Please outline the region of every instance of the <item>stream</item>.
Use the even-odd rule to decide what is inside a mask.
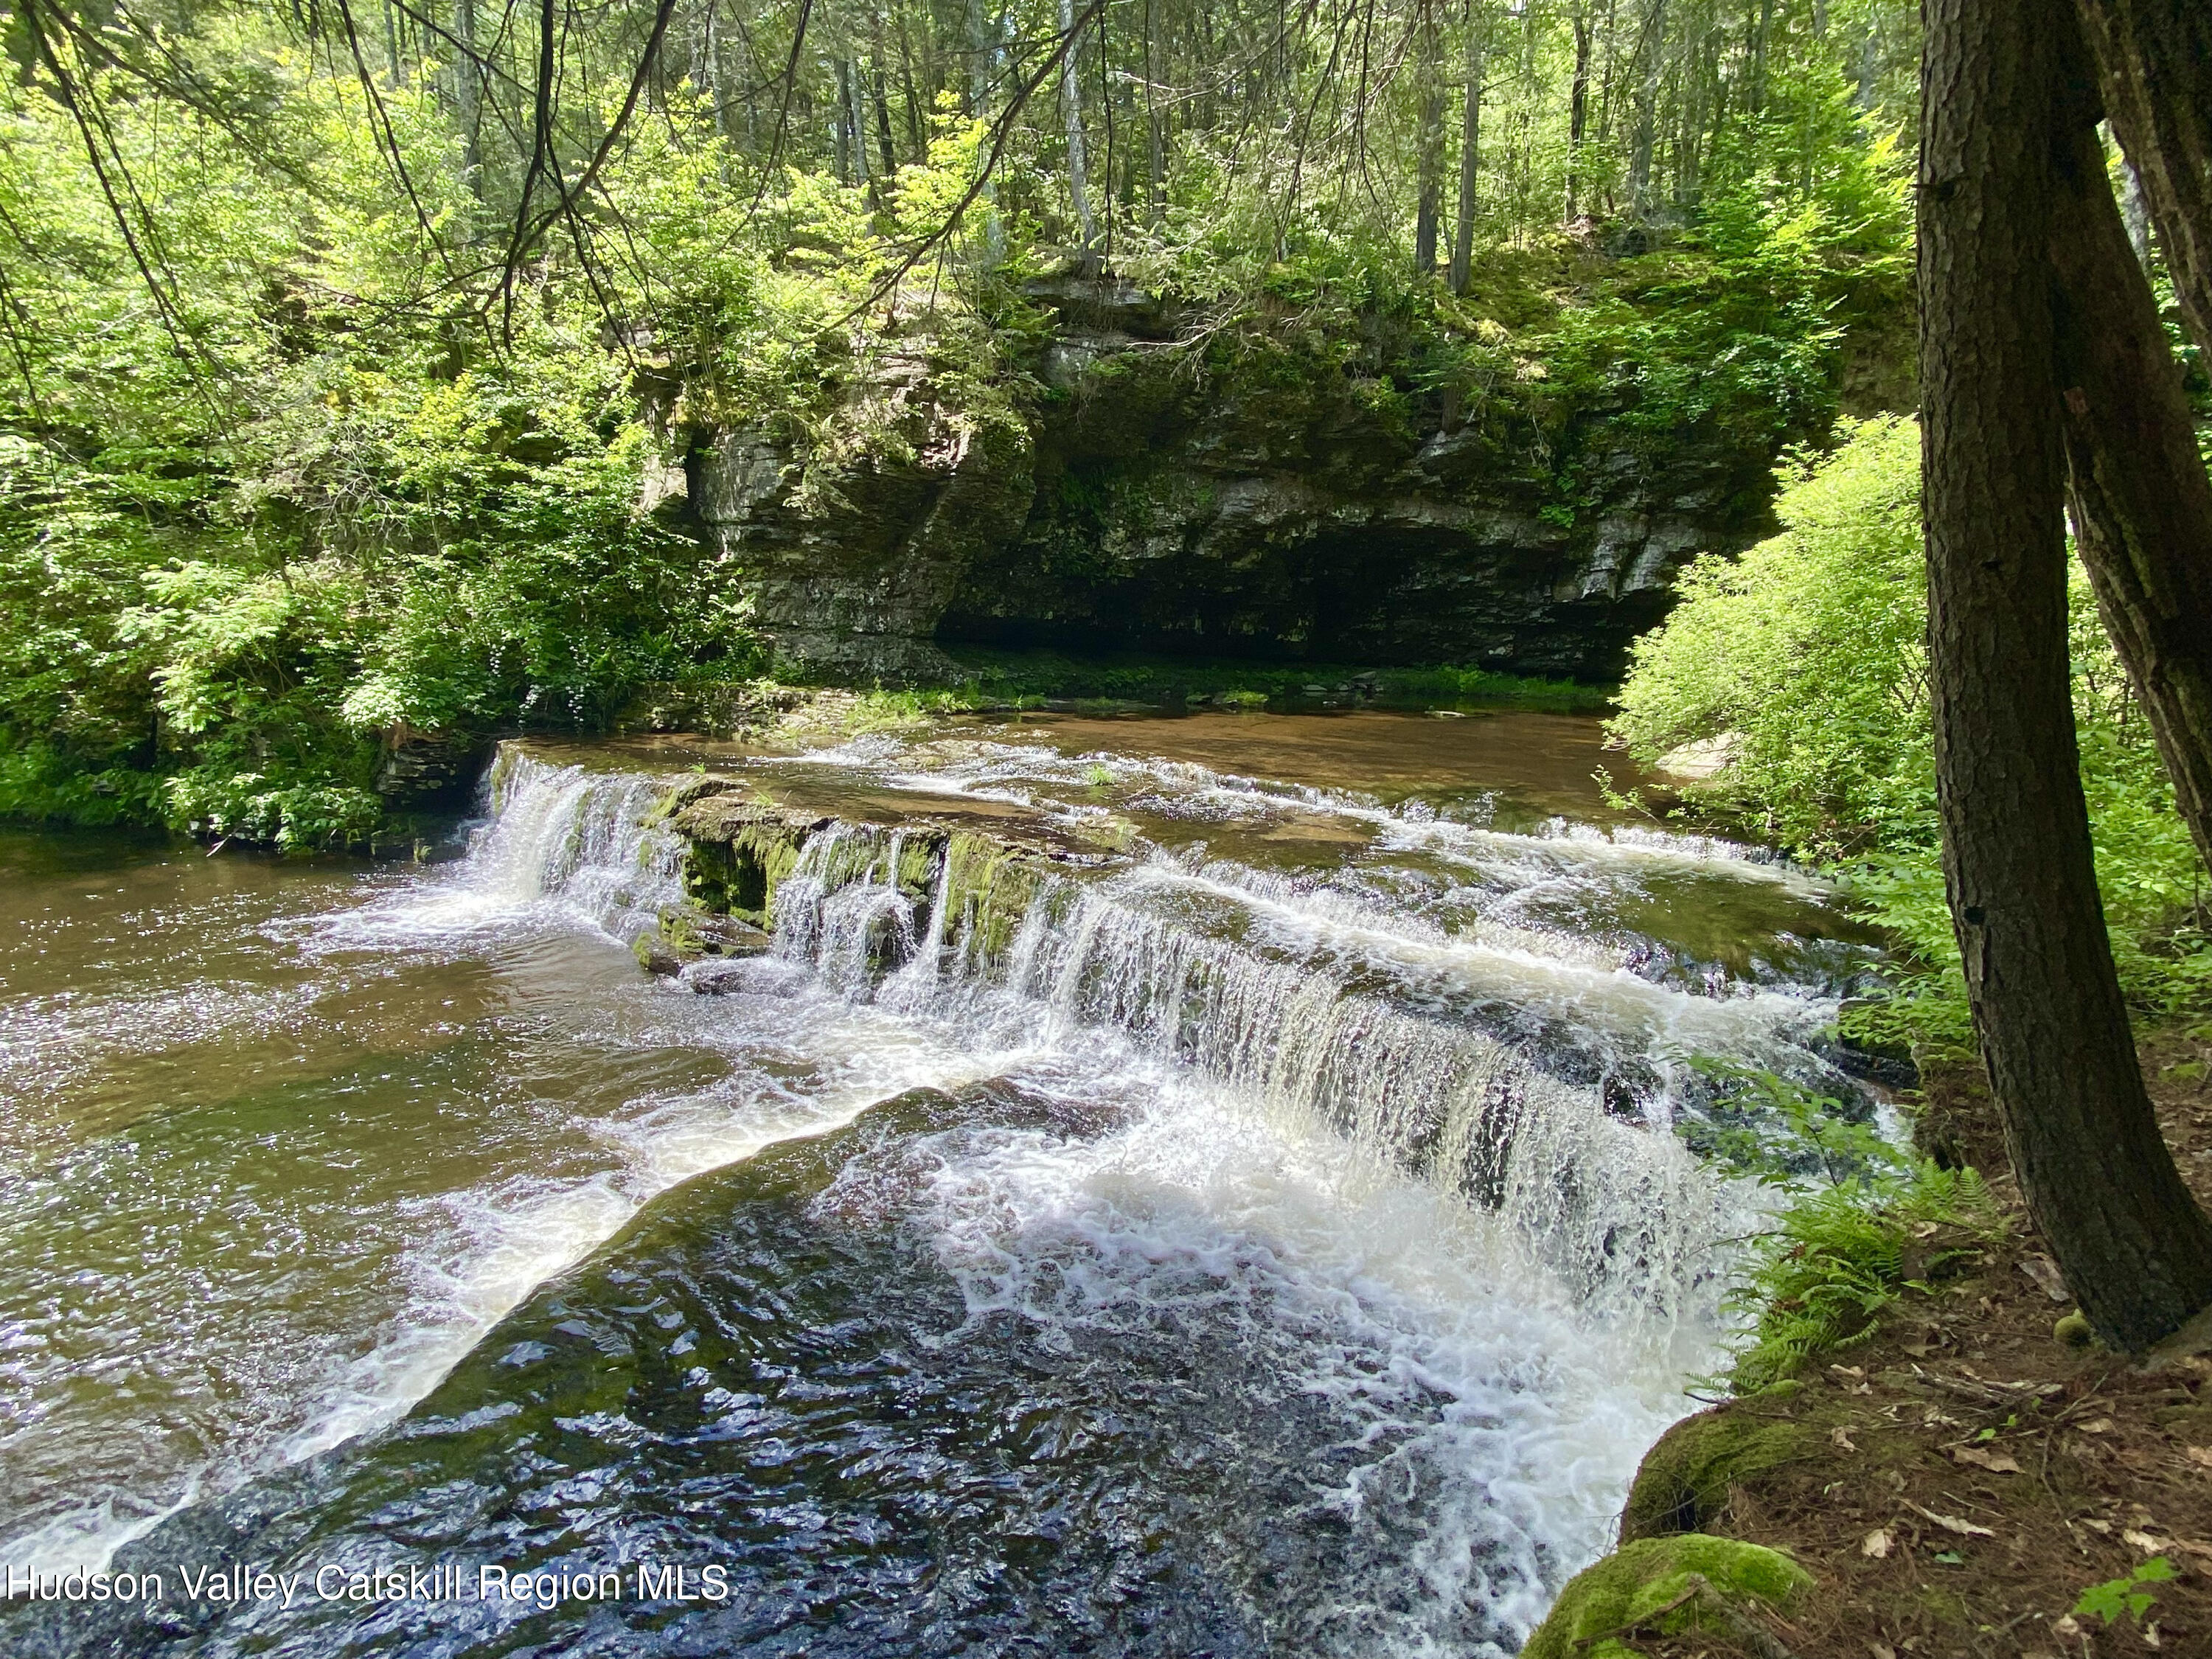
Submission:
[[[1880,957],[1818,881],[1753,849],[1664,830],[1606,805],[1595,720],[1514,711],[1455,719],[1384,714],[973,717],[781,755],[679,738],[501,746],[464,857],[403,867],[94,836],[0,832],[0,1568],[46,1583],[73,1571],[159,1575],[159,1598],[0,1601],[0,1650],[12,1654],[1510,1655],[1569,1576],[1604,1550],[1635,1463],[1720,1359],[1731,1242],[1756,1223],[1757,1189],[1721,1179],[1675,1132],[1713,1109],[1706,1056],[1840,1087],[1821,1033]],[[645,819],[698,769],[730,773],[819,823],[775,897],[773,951],[649,976],[630,948],[683,894],[680,842]],[[942,867],[902,887],[900,823],[935,815],[1044,836],[1071,852],[991,949]],[[210,1594],[205,1571],[241,1564],[295,1592]]]

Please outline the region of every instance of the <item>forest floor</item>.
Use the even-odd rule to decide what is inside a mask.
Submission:
[[[1815,1577],[1815,1587],[1765,1622],[1772,1640],[1633,1637],[1636,1650],[1663,1659],[2104,1659],[2117,1656],[2212,1656],[2212,1357],[2188,1353],[2142,1367],[2096,1346],[2067,1346],[2053,1327],[2073,1306],[2019,1201],[1979,1068],[1963,1066],[1923,1077],[1922,1140],[1936,1135],[1985,1174],[2011,1224],[2004,1242],[1956,1262],[1929,1294],[1910,1292],[1883,1312],[1875,1337],[1809,1364],[1797,1386],[1732,1401],[1705,1415],[1740,1447],[1756,1436],[1767,1451],[1714,1464],[1695,1508],[1694,1529],[1787,1551]],[[2212,1208],[2212,1044],[2175,1030],[2144,1041],[2144,1066],[2169,1144],[2197,1198]],[[2084,1593],[2103,1584],[2112,1617],[2075,1611]],[[2120,1584],[2160,1559],[2173,1576]]]

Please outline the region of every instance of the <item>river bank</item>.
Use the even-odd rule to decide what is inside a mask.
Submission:
[[[1928,1067],[1916,1110],[1923,1147],[1986,1172],[1989,1205],[1980,1227],[1914,1227],[1876,1315],[1844,1345],[1817,1350],[1788,1378],[1712,1406],[1671,1428],[1641,1464],[1623,1516],[1621,1543],[1705,1534],[1784,1553],[1810,1575],[1776,1607],[1740,1599],[1737,1614],[1704,1616],[1670,1591],[1602,1623],[1611,1637],[1574,1645],[1576,1653],[1850,1659],[2198,1654],[2212,1643],[2212,1360],[2185,1340],[2141,1365],[2088,1343],[2008,1171],[1995,1110],[1977,1066],[1960,1060]],[[2200,1203],[2212,1203],[2212,1102],[2204,1091],[2212,1031],[2171,1027],[2144,1037],[2143,1065],[2168,1144]],[[1571,1588],[1547,1628],[1555,1642],[1598,1633],[1577,1623],[1590,1601]],[[1680,1564],[1653,1553],[1630,1582],[1681,1581]]]

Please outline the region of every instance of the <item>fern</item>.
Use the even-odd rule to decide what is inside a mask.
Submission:
[[[1737,1394],[1748,1394],[1794,1374],[1812,1358],[1871,1340],[1885,1308],[2002,1238],[2007,1224],[1978,1171],[1946,1170],[1925,1162],[1906,1174],[1864,1179],[1810,1192],[1778,1215],[1775,1228],[1756,1242],[1753,1269],[1731,1301],[1756,1314],[1747,1344],[1736,1358],[1729,1384]]]

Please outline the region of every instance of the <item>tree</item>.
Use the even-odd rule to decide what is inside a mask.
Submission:
[[[2147,279],[2112,191],[2092,107],[2075,109],[2059,140],[2053,173],[2052,264],[2057,278],[2056,332],[2060,405],[2069,467],[2069,497],[2081,556],[2097,593],[2103,620],[2157,738],[2181,813],[2203,857],[2212,863],[2212,482],[2201,459],[2179,366],[2171,353]]]
[[[1487,17],[1475,0],[1470,0],[1467,9],[1462,104],[1462,141],[1455,224],[1447,282],[1454,293],[1464,292],[1470,275],[1476,213],[1480,155],[1480,122]],[[1586,43],[1586,28],[1577,38]]]
[[[1066,145],[1066,165],[1072,204],[1077,218],[1081,253],[1088,259],[1096,242],[1096,228],[1089,199],[1087,161],[1077,50],[1074,38],[1078,31],[1071,0],[1059,0],[1059,16],[1061,33],[1070,38],[1060,62],[1060,93]]]
[[[2144,1090],[2098,896],[2068,690],[2061,427],[2049,258],[2053,221],[2053,135],[2059,119],[2059,0],[1929,0],[1924,15],[1918,205],[1924,522],[1929,575],[1930,686],[1946,883],[1975,1024],[2022,1193],[2094,1330],[2112,1346],[2136,1352],[2170,1333],[2212,1300],[2212,1231],[2179,1177]]]
[[[1425,0],[1416,23],[1419,111],[1417,140],[1417,205],[1415,267],[1425,275],[1435,270],[1441,217],[1443,136],[1443,98],[1441,40],[1430,0]]]
[[[2200,350],[2212,362],[2212,10],[2194,0],[2078,0],[2081,24],[2099,70],[2103,101],[2115,134],[2132,165],[2154,223],[2183,316]]]

